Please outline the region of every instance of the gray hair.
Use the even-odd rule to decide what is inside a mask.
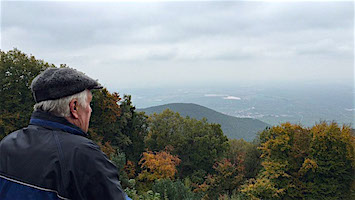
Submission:
[[[69,104],[71,100],[76,99],[78,100],[78,104],[85,107],[87,103],[88,94],[89,90],[85,90],[81,92],[70,96],[69,96],[58,99],[52,100],[47,100],[39,102],[34,105],[34,110],[40,110],[52,113],[53,114],[60,117],[69,117],[70,115],[70,109]]]

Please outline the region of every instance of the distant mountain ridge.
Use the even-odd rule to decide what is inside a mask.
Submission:
[[[270,125],[263,122],[259,120],[250,118],[239,118],[227,115],[197,104],[189,103],[170,103],[172,104],[167,104],[140,109],[137,109],[137,111],[142,111],[149,115],[156,113],[160,113],[167,109],[180,113],[180,115],[185,117],[188,116],[199,120],[203,118],[207,119],[209,123],[216,123],[221,124],[221,127],[224,133],[228,138],[235,139],[239,139],[243,138],[244,140],[251,141],[253,140],[258,132],[263,130]]]

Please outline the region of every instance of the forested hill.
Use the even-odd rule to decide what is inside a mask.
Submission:
[[[169,109],[175,112],[181,113],[180,115],[198,119],[206,118],[210,123],[216,123],[221,124],[221,127],[224,133],[228,138],[235,139],[239,139],[243,138],[244,140],[251,141],[255,138],[257,132],[264,130],[269,125],[259,120],[250,118],[239,118],[223,114],[203,106],[191,103],[171,103],[173,104],[168,104],[140,109],[137,111],[144,111],[148,115],[155,113],[159,114],[166,109]]]

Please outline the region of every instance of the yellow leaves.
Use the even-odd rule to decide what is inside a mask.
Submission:
[[[311,130],[312,136],[313,136],[312,140],[312,147],[317,150],[317,154],[320,154],[324,152],[334,152],[338,154],[341,154],[346,151],[348,159],[354,160],[354,136],[351,135],[351,128],[344,125],[341,129],[337,123],[333,122],[329,124],[323,122],[315,125]]]
[[[267,174],[270,179],[276,179],[280,177],[290,178],[289,177],[291,176],[287,173],[289,166],[287,165],[289,165],[287,161],[278,161],[280,162],[272,161],[264,161],[262,164],[262,165],[266,171],[263,173]]]
[[[266,158],[271,156],[272,155],[276,152],[279,154],[284,154],[284,156],[288,156],[288,154],[293,147],[294,142],[296,142],[305,135],[309,134],[309,130],[304,128],[303,127],[299,125],[291,124],[288,122],[277,126],[275,126],[270,129],[266,130],[261,133],[261,140],[263,141],[260,148],[258,149],[262,150],[262,158]],[[303,150],[299,148],[298,148],[301,152]]]
[[[274,183],[269,179],[265,177],[260,178],[256,179],[258,180],[252,179],[247,182],[249,183],[242,186],[241,192],[245,194],[251,199],[280,199],[283,194],[285,193],[285,189],[281,188],[281,189],[276,187]]]
[[[118,93],[112,93],[112,94],[105,88],[99,91],[94,91],[93,99],[92,104],[94,105],[92,109],[93,109],[93,114],[97,114],[101,118],[98,120],[108,123],[115,123],[117,120],[118,116],[120,116],[120,108],[118,104],[118,103],[121,99]]]
[[[293,125],[289,123],[282,124],[263,131],[260,135],[262,155],[263,161],[262,160],[263,171],[258,175],[257,179],[243,186],[242,192],[249,196],[252,200],[257,198],[266,199],[288,199],[304,198],[323,195],[322,199],[330,194],[329,189],[319,189],[315,190],[312,188],[330,188],[334,191],[330,195],[337,196],[345,194],[351,181],[351,173],[355,165],[354,143],[355,139],[350,126],[343,126],[342,128],[335,122],[330,123],[322,122],[310,128],[304,128],[299,125]]]
[[[173,179],[175,175],[177,172],[176,166],[180,164],[180,159],[176,156],[174,156],[169,153],[165,151],[157,152],[153,152],[149,151],[143,153],[143,158],[139,161],[139,165],[140,163],[142,169],[143,169],[141,173],[139,174],[138,179],[142,180],[145,179],[149,181],[153,181],[159,179],[164,179],[166,178]]]
[[[315,171],[318,167],[318,166],[315,160],[314,160],[307,158],[306,158],[302,165],[302,166],[299,171],[299,173],[298,171],[299,176],[303,176],[310,170],[312,170],[312,172],[316,172]]]
[[[333,122],[328,125],[326,122],[322,122],[312,127],[311,131],[313,135],[313,140],[320,139],[325,140],[325,139],[333,142],[338,140],[340,139],[342,135],[342,131],[338,125],[337,123]],[[346,130],[345,126],[342,130]]]

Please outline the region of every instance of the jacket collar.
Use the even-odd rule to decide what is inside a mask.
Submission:
[[[78,127],[73,124],[72,124],[65,119],[66,118],[56,116],[48,112],[40,111],[42,110],[36,110],[38,111],[34,111],[31,117],[30,122],[31,125],[36,125],[44,127],[51,129],[58,129],[72,134],[79,135],[87,137],[88,135]]]

